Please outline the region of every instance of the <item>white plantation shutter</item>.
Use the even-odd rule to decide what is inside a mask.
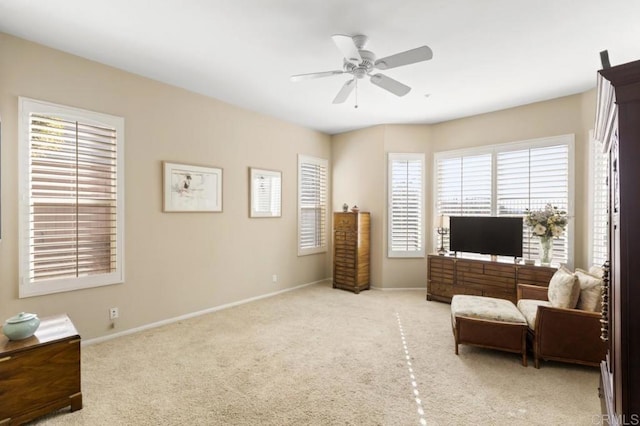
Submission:
[[[423,222],[424,210],[423,206],[424,192],[424,154],[389,154],[388,163],[389,173],[388,215],[389,219],[388,252],[388,257],[424,257],[424,231]]]
[[[98,120],[89,120],[77,110],[21,98],[21,112],[25,129],[21,129],[25,136],[21,148],[23,160],[21,169],[23,196],[21,211],[21,297],[122,282],[122,225],[121,186],[119,180],[122,175],[118,158],[119,129],[110,122],[100,124]],[[122,124],[122,120],[112,116],[115,122]]]
[[[491,216],[492,206],[492,154],[481,154],[465,156],[444,157],[436,159],[436,190],[438,195],[436,202],[436,217],[445,216]],[[449,248],[449,233],[443,235],[437,234],[435,240],[439,248],[443,238],[443,244],[445,248]]]
[[[572,202],[570,186],[572,170],[573,135],[465,150],[439,153],[435,154],[436,174],[435,216],[504,216],[523,217],[526,209],[542,209],[548,202],[569,213]],[[570,261],[570,225],[561,238],[554,239],[554,263],[566,263]],[[538,240],[530,236],[530,230],[523,225],[523,256],[536,259],[538,255]],[[444,235],[444,247],[448,248],[448,236]],[[439,236],[436,240],[436,249],[440,244]]]
[[[327,241],[326,234],[327,230],[326,221],[327,223],[328,162],[324,159],[300,155],[298,161],[298,255],[304,255],[326,251]]]
[[[436,173],[438,197],[437,202],[438,215],[453,216],[491,216],[492,170],[492,158],[490,154],[468,156],[438,159],[436,163]]]
[[[560,210],[569,211],[569,148],[567,144],[558,145],[498,152],[497,157],[497,215],[502,216],[525,216],[525,209],[536,210],[542,210],[548,202]],[[539,257],[538,238],[531,235],[531,230],[523,224],[523,256],[535,259]],[[568,249],[567,230],[561,237],[553,239],[553,256],[554,262],[568,263]]]
[[[590,187],[591,197],[589,205],[591,217],[590,265],[595,265],[602,266],[607,259],[608,251],[608,214],[607,210],[608,192],[607,182],[608,178],[608,156],[603,150],[603,145],[598,141],[592,139],[591,144],[591,154],[590,163],[591,183]]]

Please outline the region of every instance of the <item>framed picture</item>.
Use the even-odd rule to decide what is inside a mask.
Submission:
[[[190,165],[167,162],[163,162],[163,212],[222,212],[222,169],[213,167]]]
[[[281,217],[281,185],[282,179],[280,171],[269,170],[254,168],[249,168],[250,194],[250,217],[254,218],[275,217]]]

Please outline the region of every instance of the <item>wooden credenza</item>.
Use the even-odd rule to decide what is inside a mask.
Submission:
[[[362,290],[370,289],[370,214],[366,212],[335,212],[334,217],[334,246],[333,269],[333,287],[353,291],[357,294]]]
[[[516,289],[518,283],[544,286],[548,286],[550,280],[557,269],[548,267],[525,265],[434,255],[428,255],[428,261],[427,300],[450,302],[453,295],[462,294],[485,296],[506,299],[516,303]]]
[[[10,341],[4,335],[0,335],[0,425],[18,425],[58,409],[70,406],[72,412],[82,408],[82,402],[80,368],[80,337],[67,315],[59,315],[41,319],[41,323],[34,336],[23,340]]]

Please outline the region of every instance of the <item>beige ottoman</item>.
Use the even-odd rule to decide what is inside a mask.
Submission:
[[[455,343],[455,352],[458,356],[458,344],[465,344],[522,354],[522,366],[527,366],[526,338],[527,332],[527,323],[525,318],[513,303],[507,300],[488,297],[467,295],[454,295],[451,302],[451,309],[452,325]]]

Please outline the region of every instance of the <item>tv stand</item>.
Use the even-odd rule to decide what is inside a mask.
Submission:
[[[427,255],[427,270],[428,274],[426,299],[450,303],[452,296],[456,294],[465,294],[501,298],[516,302],[516,289],[518,283],[542,286],[547,287],[551,278],[557,269],[549,267],[492,261],[433,255]]]

